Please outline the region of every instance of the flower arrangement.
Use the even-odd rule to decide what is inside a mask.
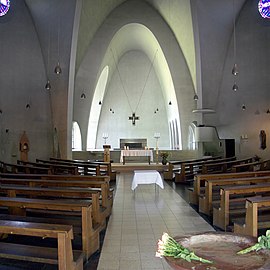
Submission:
[[[166,256],[183,259],[189,262],[191,262],[191,260],[199,261],[204,263],[208,263],[210,264],[214,262],[202,258],[195,255],[195,253],[184,247],[178,243],[170,236],[166,233],[163,233],[162,238],[162,239],[158,241],[158,250],[156,253],[156,257],[160,257]]]
[[[158,249],[156,253],[156,257],[172,257],[176,259],[180,259],[184,260],[188,262],[196,261],[201,262],[207,264],[213,264],[218,262],[211,261],[198,256],[192,251],[178,243],[178,242],[166,233],[163,233],[161,240],[158,241]],[[257,251],[266,249],[270,250],[270,230],[267,230],[266,235],[259,236],[258,239],[257,243],[256,243],[251,246],[241,250],[236,253],[236,256],[241,256],[242,254],[246,254],[250,252],[254,252],[256,253]],[[217,269],[214,267],[207,267],[207,269]]]
[[[160,157],[164,158],[162,159],[167,159],[169,155],[169,153],[167,152],[160,152]]]

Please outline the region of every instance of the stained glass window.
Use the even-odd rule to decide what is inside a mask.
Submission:
[[[270,18],[270,0],[260,0],[258,4],[258,9],[260,13],[263,18]]]
[[[8,11],[10,6],[10,0],[0,0],[0,16],[4,16]]]

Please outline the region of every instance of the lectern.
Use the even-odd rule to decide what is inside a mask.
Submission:
[[[110,150],[111,146],[109,145],[103,145],[104,153],[104,162],[110,162]]]

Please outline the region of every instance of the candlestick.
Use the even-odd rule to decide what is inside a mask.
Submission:
[[[160,137],[160,133],[154,133],[154,137],[156,140],[156,164],[160,163],[159,162],[159,156],[158,151],[159,153],[158,148],[158,140]]]
[[[108,137],[108,133],[104,133],[103,132],[102,137],[104,139],[104,143],[106,146],[106,141]]]

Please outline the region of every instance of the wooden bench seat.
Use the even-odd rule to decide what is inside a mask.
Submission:
[[[88,188],[74,188],[66,187],[68,188],[58,187],[51,187],[47,188],[43,187],[35,187],[21,186],[10,184],[6,185],[0,184],[0,194],[6,195],[10,197],[27,196],[33,198],[51,198],[80,199],[91,199],[92,207],[92,220],[94,224],[98,224],[100,226],[100,230],[104,229],[106,224],[106,216],[104,215],[99,203],[99,199],[100,195],[99,191],[92,190]]]
[[[53,181],[49,181],[41,179],[18,179],[0,178],[0,187],[3,185],[25,185],[30,187],[54,188],[62,189],[63,198],[70,195],[75,196],[79,196],[80,192],[82,197],[86,198],[90,196],[92,197],[94,206],[93,213],[94,219],[99,223],[104,224],[104,220],[111,214],[112,204],[113,199],[112,195],[108,194],[108,189],[107,182],[103,183],[100,181],[95,182],[93,181],[87,182],[89,181],[63,181],[59,180]],[[61,194],[60,190],[58,191],[49,191],[59,195]],[[92,193],[99,193],[93,196]],[[44,189],[43,192],[47,192]],[[100,201],[100,207],[99,204],[99,199]],[[101,196],[98,195],[101,194]]]
[[[92,176],[86,175],[88,176],[78,175],[58,175],[36,174],[14,174],[2,173],[0,176],[0,180],[9,178],[13,179],[13,184],[18,184],[20,183],[15,181],[22,179],[29,185],[33,185],[51,186],[66,186],[83,187],[100,188],[101,192],[102,200],[102,206],[107,208],[107,214],[110,214],[113,203],[113,190],[110,186],[109,181],[109,176]],[[29,180],[37,180],[39,179],[44,181],[31,181]],[[66,182],[68,183],[63,183],[63,181]],[[48,183],[47,185],[44,183]]]
[[[194,176],[193,189],[191,188],[187,191],[189,191],[189,203],[193,204],[196,206],[200,205],[199,204],[199,197],[201,192],[201,188],[205,188],[205,186],[206,180],[215,179],[224,179],[237,178],[254,177],[265,176],[270,175],[270,170],[268,171],[264,171],[248,172],[232,173],[212,174],[203,174]]]
[[[256,237],[258,236],[258,230],[261,229],[266,229],[270,227],[270,196],[264,196],[266,197],[254,198],[247,198],[246,201],[246,207],[245,218],[243,223],[236,221],[234,223],[234,232],[239,234],[248,235]],[[266,210],[266,215],[260,215],[260,210]]]
[[[83,270],[83,256],[81,251],[72,251],[72,245],[73,233],[72,226],[66,225],[24,222],[20,221],[0,220],[0,233],[10,235],[20,235],[43,238],[57,238],[57,248],[47,247],[32,246],[25,244],[19,244],[0,241],[0,258],[3,258],[51,264],[57,264],[59,270]]]
[[[199,201],[199,212],[205,214],[209,216],[212,214],[212,201],[214,198],[214,194],[215,196],[215,200],[220,199],[220,186],[244,185],[249,185],[263,183],[270,182],[270,174],[269,176],[255,177],[240,178],[224,179],[212,179],[206,180],[204,192],[203,194],[200,194]]]
[[[232,195],[236,195],[240,196],[240,194],[243,198],[250,197],[252,193],[253,194],[255,195],[262,194],[267,194],[270,190],[270,183],[263,183],[265,184],[251,185],[238,185],[227,187],[221,187],[220,194],[221,194],[220,207],[218,208],[213,208],[213,225],[218,227],[226,231],[227,227],[230,223],[230,196]]]
[[[59,162],[63,162],[63,164],[74,164],[80,168],[81,166],[82,168],[83,174],[87,175],[92,173],[94,168],[96,167],[96,175],[106,175],[110,176],[110,180],[116,180],[116,171],[112,169],[112,165],[111,162],[106,162],[98,160],[86,160],[88,161],[82,160],[74,160],[66,159],[54,158],[50,158],[51,161]]]
[[[51,165],[49,166],[53,169],[53,174],[65,174],[78,175],[78,167],[73,165],[63,164],[59,164],[52,162],[48,160],[36,159],[36,163],[39,164]]]
[[[93,171],[91,168],[97,168],[96,175],[106,175],[110,176],[110,180],[115,180],[116,176],[116,171],[113,171],[112,169],[111,162],[98,161],[92,160],[94,161],[89,160],[85,161],[86,160],[76,160],[66,159],[54,158],[50,158],[50,161],[56,162],[60,162],[63,164],[73,164],[77,166],[85,168],[83,170],[83,171],[85,175],[86,175]]]
[[[14,164],[1,162],[1,173],[12,173],[17,174],[21,173],[26,174],[52,174],[51,168],[45,168],[41,166],[32,166],[28,165]]]
[[[233,161],[237,158],[235,157],[232,157],[228,158],[220,158],[214,159],[208,160],[210,159],[197,161],[186,163],[182,163],[181,165],[181,169],[177,172],[175,172],[175,182],[186,182],[192,180],[193,180],[194,176],[201,173],[204,173],[204,166],[210,164],[216,164],[225,163],[231,161]]]
[[[212,160],[219,159],[221,158],[221,156],[218,156],[214,157],[207,157],[194,159],[178,161],[169,161],[168,170],[164,172],[164,179],[167,180],[173,180],[174,176],[175,178],[175,173],[177,172],[179,173],[181,169],[181,164],[185,163],[186,164],[196,162]]]
[[[231,170],[233,166],[243,164],[251,163],[253,160],[252,156],[248,158],[242,159],[237,159],[229,161],[224,161],[215,163],[205,164],[203,165],[202,172],[204,174],[213,173],[216,171],[225,173]]]
[[[93,253],[99,249],[99,228],[94,228],[92,221],[92,207],[91,202],[84,201],[64,200],[55,200],[41,199],[5,197],[0,197],[0,206],[8,208],[10,214],[25,216],[28,209],[45,210],[53,210],[59,212],[63,211],[66,212],[77,212],[81,213],[82,239],[82,248],[84,255],[84,259],[87,260]]]
[[[100,164],[87,162],[78,161],[66,160],[62,159],[50,158],[50,160],[48,161],[46,161],[46,163],[59,164],[64,165],[75,166],[77,167],[80,174],[85,175],[109,175],[106,173],[104,173],[104,169],[102,172]],[[44,160],[43,162],[45,162]]]
[[[269,170],[270,168],[270,160],[263,160],[261,161],[257,161],[244,164],[234,165],[232,168],[232,172],[250,171],[258,171]]]

